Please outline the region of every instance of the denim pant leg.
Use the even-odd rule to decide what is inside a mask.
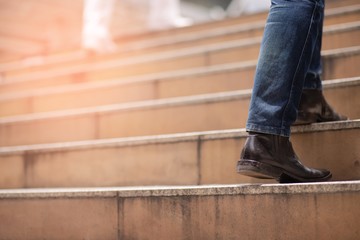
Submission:
[[[272,0],[272,4],[270,10],[265,29],[256,71],[252,96],[250,104],[249,115],[246,128],[251,131],[286,136],[290,136],[290,126],[296,119],[298,106],[305,81],[305,77],[309,69],[310,64],[313,58],[312,56],[317,44],[322,23],[324,4],[323,0]]]
[[[322,88],[321,76],[322,72],[321,52],[322,40],[323,28],[324,8],[322,8],[321,18],[320,21],[320,25],[318,29],[318,37],[316,41],[316,43],[312,56],[311,62],[307,73],[306,73],[304,85],[303,89],[314,89],[321,90]]]

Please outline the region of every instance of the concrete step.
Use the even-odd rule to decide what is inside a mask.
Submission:
[[[3,79],[0,90],[2,93],[11,91],[32,89],[47,86],[53,86],[61,84],[97,81],[113,78],[118,78],[137,75],[152,74],[161,72],[193,68],[204,66],[211,66],[221,64],[251,60],[256,60],[259,50],[260,38],[255,38],[205,46],[201,47],[189,48],[185,50],[166,52],[149,56],[137,57],[80,65],[76,65],[71,67],[31,73],[22,76],[12,77],[8,76]],[[356,46],[345,49],[337,50],[329,50],[324,52],[325,55],[332,51],[340,51],[344,52],[353,51],[355,53],[359,50],[360,46]]]
[[[157,42],[163,43],[178,42],[178,39],[187,41],[192,40],[195,36],[197,39],[205,34],[205,37],[210,32],[217,32],[221,29],[238,25],[248,26],[257,21],[265,22],[266,13],[259,14],[244,16],[234,19],[229,19],[220,21],[197,25],[185,28],[170,29],[170,30],[159,32],[155,32],[142,34],[120,40],[119,44],[121,48],[120,52],[113,55],[97,56],[96,59],[102,61],[108,57],[112,58],[116,56],[123,55],[127,56],[136,49],[141,49],[142,51],[154,45],[158,46]],[[80,51],[60,53],[48,56],[40,56],[23,60],[6,63],[0,65],[0,71],[3,72],[15,70],[20,70],[24,68],[31,68],[32,70],[47,69],[58,66],[64,62],[64,66],[69,66],[74,65],[74,61],[80,62],[86,59],[86,53]],[[360,10],[358,1],[350,0],[352,1],[344,1],[340,4],[331,3],[327,5],[326,18],[325,25],[327,25],[360,20],[357,16]]]
[[[196,35],[179,37],[177,40],[173,38],[160,40],[159,39],[145,42],[126,47],[127,52],[116,54],[106,57],[102,57],[100,61],[92,59],[79,62],[75,62],[70,60],[65,64],[57,64],[55,68],[51,68],[46,65],[41,67],[21,70],[17,71],[3,71],[6,80],[8,78],[18,77],[22,75],[40,71],[46,71],[65,68],[74,67],[74,65],[89,64],[93,64],[106,61],[118,61],[121,59],[127,59],[137,57],[154,55],[169,51],[174,51],[176,52],[183,49],[203,47],[226,42],[257,37],[261,38],[264,23],[257,23],[250,26],[246,25],[236,26],[232,26],[222,29],[213,30],[202,33],[196,33]],[[359,45],[359,22],[352,22],[344,24],[334,25],[325,28],[324,33],[324,49],[339,48],[354,46]],[[254,43],[249,45],[248,48],[255,47],[258,51],[259,39],[256,39]],[[357,15],[360,16],[360,6],[359,4]],[[257,56],[257,50],[255,53],[255,59]],[[249,41],[247,42],[251,43],[254,41]]]
[[[244,129],[223,130],[165,135],[107,139],[49,144],[7,147],[0,147],[0,188],[74,187],[119,186],[144,185],[175,185],[227,183],[272,182],[274,180],[264,180],[246,177],[236,173],[235,166],[247,135]],[[360,119],[351,121],[335,122],[292,127],[292,140],[295,150],[304,164],[313,167],[327,168],[333,172],[333,180],[355,180],[360,178],[359,160],[360,156],[360,148],[356,147],[360,145]]]
[[[156,74],[115,79],[104,81],[92,82],[77,84],[69,84],[62,86],[49,87],[19,92],[5,92],[0,95],[0,116],[8,116],[39,112],[44,112],[65,109],[70,109],[95,106],[146,100],[167,98],[237,90],[251,88],[253,83],[253,76],[256,64],[256,60],[250,62],[238,63],[196,68],[188,70],[173,71]]]
[[[190,186],[174,187],[170,186],[122,188],[108,188],[24,190],[0,190],[0,214],[4,222],[0,226],[0,239],[136,239],[141,240],[196,239],[201,240],[224,239],[276,239],[281,240],[354,239],[360,239],[358,224],[360,220],[360,181],[355,181],[342,182],[301,184],[221,185],[194,187]]]
[[[201,95],[135,102],[78,109],[16,116],[0,118],[0,146],[5,146],[70,141],[148,135],[167,134],[171,133],[228,129],[244,127],[246,122],[251,89],[226,92]],[[325,81],[325,94],[332,105],[339,111],[351,118],[360,118],[360,78],[347,79],[330,81]],[[353,96],[350,102],[347,96]]]
[[[227,64],[195,68],[188,70],[171,71],[162,73],[114,79],[109,79],[105,81],[96,81],[77,84],[71,84],[48,87],[44,87],[33,90],[14,92],[12,90],[19,85],[15,84],[3,85],[0,89],[1,94],[0,99],[0,116],[8,116],[65,109],[70,109],[144,100],[157,99],[227,91],[252,88],[253,82],[253,78],[256,65],[256,61],[233,63]],[[360,48],[356,48],[354,52],[353,48],[324,52],[324,75],[330,79],[350,75],[359,76],[360,72],[354,63],[360,60],[359,56]],[[18,83],[32,88],[34,84],[29,83]],[[46,83],[49,81],[45,81],[38,84]]]
[[[250,24],[237,25],[224,27],[220,29],[209,29],[205,31],[181,35],[177,37],[169,36],[159,39],[141,41],[133,43],[126,48],[129,50],[138,51],[142,54],[149,53],[153,54],[162,51],[169,50],[182,49],[197,46],[202,46],[211,44],[256,37],[260,37],[263,35],[264,25],[265,25],[264,20]],[[359,21],[349,22],[325,26],[324,31],[325,36],[324,40],[323,49],[330,49],[337,45],[336,49],[342,44],[345,46],[352,46],[359,45],[358,40],[351,37],[354,33],[354,37],[359,35]],[[358,9],[355,13],[360,20],[360,4],[354,9]],[[123,56],[119,54],[119,58]]]

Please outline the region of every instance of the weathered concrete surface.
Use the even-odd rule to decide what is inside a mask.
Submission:
[[[4,118],[0,118],[0,146],[26,145],[35,144],[86,140],[163,134],[240,128],[244,127],[247,119],[251,90],[241,90],[163,99],[134,102],[85,108],[17,116]],[[360,78],[351,78],[324,82],[324,91],[329,102],[338,111],[352,119],[360,119],[360,96],[358,92],[360,88]],[[352,101],[349,101],[348,96],[352,96]]]
[[[258,182],[263,183],[267,181],[242,176],[236,173],[235,167],[247,134],[243,129],[188,133],[154,136],[87,141],[0,148],[0,188],[45,187],[93,187],[137,185],[153,185],[212,184],[219,183],[224,184]],[[354,146],[359,146],[360,120],[302,126],[293,128],[292,140],[296,151],[304,163],[312,167],[327,168],[333,172],[333,180],[353,180],[360,179],[360,149]],[[13,174],[8,173],[11,168]]]
[[[206,240],[217,239],[300,239],[358,239],[360,235],[358,224],[360,220],[360,181],[281,185],[277,184],[253,185],[219,185],[195,187],[191,186],[167,187],[150,187],[82,189],[0,190],[0,239],[145,239],[202,239]]]

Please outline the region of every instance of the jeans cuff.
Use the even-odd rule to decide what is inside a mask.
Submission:
[[[290,133],[291,133],[290,127],[288,128],[281,128],[269,126],[260,125],[256,124],[247,123],[246,127],[246,131],[250,132],[254,132],[267,134],[278,135],[285,137],[290,137]]]

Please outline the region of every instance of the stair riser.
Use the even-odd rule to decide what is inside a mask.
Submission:
[[[259,182],[273,182],[273,180],[261,180],[240,175],[236,173],[236,164],[245,140],[244,136],[233,134],[202,138],[196,136],[179,139],[171,139],[153,143],[149,142],[137,145],[128,145],[100,147],[84,147],[69,149],[34,151],[28,151],[24,153],[13,153],[13,155],[0,155],[0,188],[45,187],[84,187],[107,186],[156,185],[178,185],[238,183]],[[360,178],[359,160],[360,156],[360,149],[353,146],[359,146],[360,142],[359,136],[360,128],[331,131],[331,130],[317,132],[295,133],[291,136],[294,148],[304,164],[314,167],[331,169],[333,176],[333,180],[348,180]]]
[[[169,35],[173,38],[181,37],[187,34],[190,34],[206,32],[210,29],[212,30],[217,29],[221,29],[232,26],[245,25],[251,26],[251,24],[261,22],[266,23],[267,13],[260,13],[262,14],[250,15],[244,16],[240,18],[229,19],[225,21],[212,22],[211,25],[213,26],[204,25],[192,26],[191,28],[175,29],[170,33],[168,32],[158,32],[154,34],[150,37],[145,35],[144,37],[139,37],[133,40],[146,43],[147,40],[156,41],[156,39],[169,39]],[[359,11],[353,11],[348,13],[338,14],[326,14],[324,25],[327,26],[344,23],[359,21]],[[358,0],[343,5],[359,4]],[[343,7],[338,5],[337,7]]]
[[[247,24],[260,21],[266,22],[265,21],[267,13],[262,13],[264,14],[249,15],[234,19],[229,19],[225,21],[217,21],[205,24],[200,25],[196,25],[189,28],[172,29],[168,31],[158,32],[154,32],[150,34],[146,34],[123,40],[118,43],[126,49],[132,47],[126,44],[131,43],[141,44],[141,42],[145,42],[146,45],[149,41],[158,41],[164,38],[168,39],[170,35],[170,39],[175,38],[188,34],[200,34],[203,32],[207,32],[208,29],[213,29],[220,28],[242,24]],[[345,13],[336,14],[330,13],[331,11],[333,12],[334,8],[358,4],[357,0],[347,2],[349,1],[344,2],[339,5],[336,3],[327,4],[327,8],[328,10],[332,8],[329,12],[326,16],[325,25],[329,25],[348,22],[353,21],[358,21],[358,11],[354,11]],[[46,66],[37,66],[29,67],[26,71],[30,70],[31,71],[43,69],[57,68],[61,65],[62,67],[71,66],[78,63],[83,62],[83,57],[75,54],[75,58],[69,57],[68,59],[71,63],[66,63],[67,59],[64,63],[64,59],[56,61],[56,63],[52,62],[53,61],[48,62],[45,57]],[[101,56],[96,58],[97,60],[102,59],[109,59],[109,56]],[[14,68],[15,72],[21,73],[25,71],[22,70],[18,71],[20,68]],[[5,70],[8,68],[4,67],[2,69],[9,72],[12,67],[11,66],[9,70]],[[116,56],[117,58],[120,56]]]
[[[250,99],[250,97],[245,97],[247,98],[210,103],[194,104],[174,107],[174,106],[165,107],[160,109],[146,109],[139,111],[121,113],[117,113],[99,116],[99,130],[97,131],[101,138],[108,138],[132,136],[149,135],[183,132],[201,131],[225,129],[240,128],[245,127]],[[360,97],[358,97],[360,89],[359,87],[342,88],[337,90],[333,89],[327,94],[329,102],[335,104],[337,111],[347,115],[352,119],[360,118]],[[347,96],[353,96],[351,102]]]
[[[0,200],[0,214],[7,222],[0,227],[0,238],[5,239],[54,239],[60,236],[64,239],[96,239],[157,239],[162,240],[175,239],[240,239],[271,239],[287,240],[318,239],[359,239],[359,234],[357,230],[360,213],[358,205],[360,198],[360,194],[355,192],[349,193],[315,194],[274,194],[252,195],[198,196],[161,197],[105,198],[38,199]]]
[[[195,102],[190,104],[174,106],[170,105],[155,107],[114,111],[106,113],[94,112],[90,114],[74,116],[68,116],[19,122],[12,122],[0,124],[0,146],[22,145],[68,141],[74,141],[94,139],[163,134],[182,132],[202,131],[239,128],[244,127],[246,122],[250,97],[249,95],[245,97],[223,100],[216,99],[210,102]],[[354,86],[325,90],[328,101],[337,108],[335,109],[353,119],[360,118],[360,95],[358,94],[360,85]],[[353,96],[350,102],[348,96]]]
[[[0,214],[4,222],[0,226],[0,239],[12,239],[16,240],[25,239],[117,239],[118,231],[118,227],[117,220],[118,216],[117,207],[118,205],[115,197],[111,198],[106,197],[104,198],[89,198],[67,199],[69,198],[53,199],[10,199],[0,199]]]
[[[0,191],[0,214],[5,221],[0,226],[0,239],[60,239],[92,239],[201,239],[240,239],[277,239],[281,240],[324,239],[359,239],[359,234],[357,225],[360,219],[360,209],[358,205],[360,198],[358,181],[347,182],[279,185],[221,185],[197,187],[185,186],[179,187],[127,188],[61,189]]]
[[[197,239],[201,240],[224,239],[263,239],[295,240],[336,239],[358,239],[360,235],[358,229],[360,210],[358,203],[360,198],[358,181],[348,182],[285,185],[223,185],[196,187],[183,186],[179,187],[128,188],[64,189],[5,191],[0,192],[0,214],[5,221],[0,226],[0,239],[150,239],[180,239]]]
[[[257,60],[258,56],[258,47],[253,46],[251,47],[237,47],[216,51],[205,52],[198,54],[190,55],[173,59],[167,59],[151,62],[142,63],[121,67],[121,66],[114,68],[95,71],[81,75],[79,81],[79,75],[73,76],[67,76],[64,78],[73,81],[83,82],[90,81],[97,81],[107,79],[113,79],[138,75],[150,74],[171,71],[191,69],[199,67],[214,66],[219,64],[234,63],[251,60]],[[331,70],[336,73],[335,78],[351,76],[357,76],[357,69],[348,65],[338,70],[338,68],[332,65],[332,69],[324,69],[324,74],[328,74],[329,76],[334,77],[334,76],[327,73]],[[359,54],[355,53],[350,59],[346,59],[347,63],[358,64]],[[331,55],[329,58],[333,60]],[[346,67],[346,71],[342,70]],[[59,79],[63,79],[60,76]]]
[[[166,78],[158,81],[155,76],[154,81],[149,81],[124,85],[112,86],[90,90],[79,91],[57,94],[12,99],[0,101],[0,116],[7,116],[21,114],[67,109],[120,103],[125,102],[174,97],[235,90],[252,88],[255,65],[245,68],[234,69],[230,71],[225,70],[215,73],[187,75],[183,77],[171,78]],[[28,88],[32,88],[30,83],[24,83],[19,87]],[[9,86],[6,90],[12,91],[15,86]],[[44,84],[49,83],[44,81]]]
[[[253,66],[229,70],[219,71],[215,73],[200,74],[196,74],[189,76],[157,80],[157,78],[153,81],[147,81],[123,85],[112,86],[90,90],[79,91],[57,94],[12,99],[0,101],[0,116],[9,116],[14,115],[68,109],[113,104],[132,101],[136,101],[174,97],[235,90],[242,89],[248,89],[252,87],[255,68],[255,64]],[[356,66],[360,59],[360,54],[350,56],[342,56],[338,57],[330,56],[326,57],[323,62],[324,68],[323,79],[333,79],[345,77],[360,76],[360,69]],[[8,86],[11,88],[32,88],[31,82]],[[40,81],[39,84],[51,84],[55,82]],[[2,90],[13,90],[8,88]]]
[[[359,21],[359,11],[355,11],[357,12],[349,13],[345,14],[331,17],[325,18],[324,23],[325,26],[330,26],[330,25],[346,23],[350,22]]]
[[[359,76],[359,72],[352,67],[351,65],[353,65],[357,66],[360,61],[360,54],[355,54],[347,57],[339,56],[339,58],[325,57],[325,59],[323,62],[323,69],[324,67],[323,75],[323,79],[333,79]]]
[[[214,239],[292,239],[296,240],[309,239],[357,239],[359,235],[356,222],[360,221],[358,202],[360,198],[360,194],[356,193],[348,194],[327,194],[290,195],[286,194],[277,196],[267,194],[259,196],[227,196],[191,197],[187,196],[181,197],[169,197],[153,198],[155,197],[125,199],[120,201],[120,209],[124,209],[120,214],[119,223],[122,228],[120,232],[121,239]]]
[[[205,65],[221,64],[228,62],[236,62],[250,60],[257,60],[259,49],[259,43],[242,47],[237,47],[216,51],[217,50],[212,50],[206,53],[200,53],[201,56],[205,55],[206,58]],[[324,50],[331,49],[348,47],[360,45],[360,29],[349,29],[349,31],[332,32],[324,35],[324,41],[323,48]],[[185,62],[181,60],[185,57],[181,57],[167,60],[160,66],[151,66],[152,70],[164,68],[163,70],[168,69],[173,64],[178,67],[177,69],[191,68],[197,66],[196,60],[199,54],[191,57]],[[136,75],[144,73],[139,69],[143,69],[145,73],[154,72],[141,64],[134,64],[138,66],[133,69],[131,64],[132,71],[127,67],[123,70],[121,66],[116,69],[122,69],[120,73],[119,72],[111,77],[118,77],[130,74],[131,75]],[[114,56],[116,60],[142,56],[150,56],[162,53],[155,50],[150,50],[150,53],[146,54],[146,51],[138,54],[130,55],[129,54],[122,56]],[[33,73],[26,69],[21,72],[9,72],[5,73],[6,78],[10,79],[15,77],[24,76],[29,73]],[[79,82],[87,80],[87,74],[83,73],[79,73],[69,77],[75,82]],[[182,47],[175,44],[172,49],[175,51]],[[236,40],[243,38],[241,36],[237,37],[233,37],[233,35],[228,35]],[[62,68],[66,70],[66,66],[58,65],[58,69]],[[221,43],[221,40],[210,40],[211,41]],[[72,63],[69,67],[77,66],[76,64]],[[203,42],[199,45],[206,46],[205,42]],[[189,48],[197,46],[188,45]],[[46,68],[45,71],[52,69],[50,68]],[[65,79],[68,77],[66,76],[60,79]],[[91,66],[88,71],[92,71]],[[191,60],[194,56],[195,59]],[[193,62],[194,60],[194,64],[190,64]],[[54,78],[58,78],[56,75]],[[104,75],[102,79],[104,79]]]
[[[208,37],[190,41],[186,41],[164,45],[159,46],[141,50],[139,53],[134,53],[126,55],[119,55],[119,57],[126,57],[147,54],[154,54],[158,53],[162,51],[170,51],[177,50],[183,48],[187,48],[199,46],[202,46],[219,43],[223,43],[228,41],[232,41],[256,37],[261,37],[263,34],[263,27],[254,27],[254,29],[245,31],[241,31],[225,33],[218,36]],[[360,29],[350,29],[346,31],[332,32],[324,32],[323,49],[325,50],[329,49],[340,48],[359,45],[360,39]],[[357,14],[358,21],[360,17],[360,10]]]
[[[156,99],[158,95],[157,92],[157,83],[153,81],[146,81],[148,82],[129,84],[125,85],[111,86],[104,88],[98,88],[89,90],[79,91],[62,92],[59,94],[40,95],[32,97],[33,96],[12,99],[0,101],[0,117],[7,116],[31,113],[51,111],[65,109],[69,109],[95,106],[145,100]]]
[[[333,32],[326,34],[324,34],[322,46],[323,49],[326,50],[339,48],[343,48],[353,46],[359,46],[360,44],[360,26],[359,28],[347,31],[341,31]],[[360,13],[359,15],[359,21],[360,19]]]
[[[125,66],[120,65],[112,68],[110,67],[103,70],[93,70],[90,66],[85,70],[90,72],[86,73],[75,74],[75,76],[64,74],[60,75],[66,75],[59,79],[71,78],[73,81],[78,82],[100,79],[128,76],[147,74],[151,73],[155,73],[172,70],[187,69],[202,66],[209,66],[217,64],[222,64],[232,62],[237,62],[257,59],[259,51],[259,44],[254,43],[243,45],[238,46],[240,47],[233,47],[222,49],[205,50],[200,52],[196,52],[174,57],[170,56],[163,60],[156,60],[142,61],[139,63],[129,65],[125,59],[123,62]],[[6,76],[11,83],[13,77],[20,77],[10,73],[6,74]],[[173,54],[178,54],[182,52],[177,51]],[[26,73],[23,78],[27,79]],[[258,39],[257,42],[261,42]]]

